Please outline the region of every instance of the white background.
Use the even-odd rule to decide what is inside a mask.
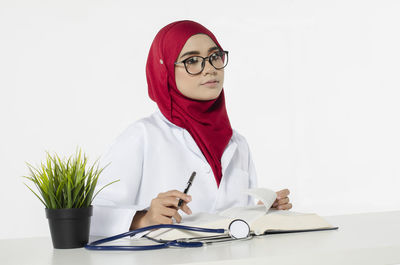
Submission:
[[[23,184],[24,180],[21,176],[28,174],[25,161],[36,165],[45,159],[45,151],[56,152],[62,156],[73,154],[77,146],[82,147],[92,162],[103,154],[116,136],[132,122],[153,112],[157,106],[147,96],[145,65],[150,44],[159,29],[172,21],[183,19],[196,20],[214,32],[224,49],[230,51],[230,59],[225,76],[225,89],[228,113],[233,127],[247,138],[251,148],[259,177],[259,185],[275,189],[290,188],[294,211],[315,212],[321,215],[330,215],[377,211],[400,210],[399,181],[400,169],[400,78],[400,1],[366,1],[356,0],[334,1],[188,1],[76,0],[72,1],[0,0],[0,146],[1,184],[0,201],[1,205],[0,238],[24,237],[50,235],[43,206]]]

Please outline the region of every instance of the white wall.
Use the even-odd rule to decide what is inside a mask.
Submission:
[[[224,48],[230,51],[230,61],[226,71],[225,89],[228,110],[233,127],[246,136],[251,147],[259,176],[259,185],[275,189],[290,188],[295,211],[314,212],[325,215],[391,210],[400,210],[399,183],[400,140],[399,105],[400,87],[400,34],[400,1],[365,1],[357,0],[335,1],[208,1],[149,1],[109,0],[101,1],[79,0],[72,1],[0,0],[0,115],[1,119],[0,142],[1,184],[0,201],[1,205],[0,238],[40,236],[49,234],[43,207],[24,185],[21,176],[28,173],[25,161],[37,164],[44,159],[46,150],[64,155],[72,154],[80,145],[92,160],[103,154],[114,138],[131,122],[153,112],[156,105],[148,98],[145,74],[145,62],[152,39],[160,28],[170,22],[181,19],[197,20],[213,31]]]

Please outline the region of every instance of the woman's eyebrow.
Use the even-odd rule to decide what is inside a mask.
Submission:
[[[198,55],[201,53],[198,51],[189,51],[185,53],[181,56],[180,57],[180,58],[184,57],[188,55]],[[212,47],[208,49],[208,53],[209,53],[215,50],[219,50],[219,47],[215,46],[213,47]]]
[[[219,47],[215,46],[210,48],[209,47],[208,53],[209,53],[215,50],[220,50]]]

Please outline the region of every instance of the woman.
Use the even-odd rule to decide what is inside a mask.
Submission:
[[[105,183],[115,179],[121,180],[103,190],[96,199],[92,221],[92,234],[107,235],[122,233],[127,230],[156,224],[178,222],[182,219],[180,210],[187,214],[199,212],[217,212],[230,207],[251,205],[253,200],[242,191],[256,187],[256,173],[247,142],[243,136],[232,130],[226,110],[223,87],[224,77],[224,69],[228,61],[228,52],[224,51],[212,33],[200,24],[192,21],[180,21],[169,24],[160,30],[153,41],[148,57],[146,69],[149,97],[158,104],[159,111],[132,124],[117,138],[104,160],[111,163],[102,174],[101,180]],[[288,196],[289,190],[277,191],[278,196],[273,206],[279,209],[291,209]],[[197,172],[188,196],[182,192],[192,172]],[[180,199],[185,202],[178,210],[178,203]]]

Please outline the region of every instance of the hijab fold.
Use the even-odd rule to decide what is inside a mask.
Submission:
[[[183,95],[176,87],[175,74],[175,62],[187,40],[192,36],[198,34],[207,34],[222,51],[222,49],[215,37],[208,29],[198,23],[187,20],[170,23],[160,30],[153,41],[149,53],[146,66],[146,74],[148,86],[148,92],[151,99],[156,102],[163,115],[172,123],[187,130],[191,135],[211,167],[218,187],[222,178],[222,174],[221,157],[232,136],[232,130],[227,113],[225,103],[224,90],[220,93],[219,97],[213,100],[203,101],[191,99]]]

